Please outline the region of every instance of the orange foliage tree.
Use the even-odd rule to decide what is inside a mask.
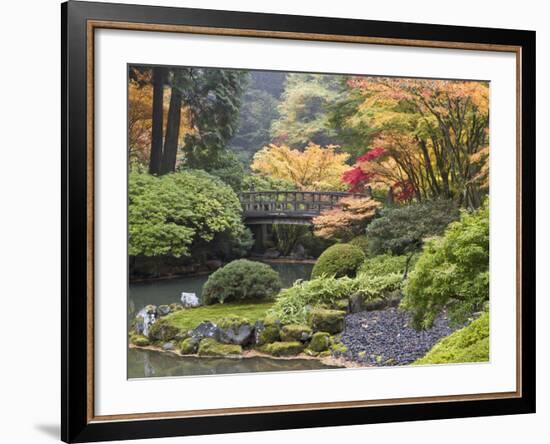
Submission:
[[[338,208],[331,209],[323,211],[320,215],[313,218],[314,232],[317,236],[327,239],[332,239],[345,242],[350,240],[357,235],[363,234],[367,225],[374,217],[381,204],[377,201],[369,197],[362,197],[351,196],[340,199]]]
[[[152,131],[152,110],[153,98],[152,69],[139,69],[133,68],[128,83],[128,151],[131,164],[136,164],[144,166],[148,164],[150,158]],[[181,145],[188,134],[193,134],[194,130],[191,126],[189,113],[187,109],[183,108],[181,113],[180,122],[180,129],[178,139],[178,144]],[[165,134],[171,94],[171,88],[165,87],[163,90],[163,134]]]
[[[483,179],[488,160],[489,110],[489,86],[487,82],[361,77],[348,80],[350,90],[362,98],[355,114],[344,123],[350,127],[366,122],[377,130],[370,144],[384,154],[371,158],[358,157],[354,172],[343,178],[356,190],[363,184],[386,187],[397,194],[403,200],[418,199],[442,196],[447,198],[454,197],[461,203],[476,207],[480,205],[484,188]]]
[[[349,156],[345,153],[337,153],[334,146],[330,145],[325,147],[310,143],[303,151],[292,149],[285,145],[276,145],[272,144],[263,148],[255,154],[253,162],[251,166],[252,170],[263,175],[292,182],[299,190],[320,191],[333,191],[344,190],[346,186],[341,180],[342,175],[351,168],[345,163]]]

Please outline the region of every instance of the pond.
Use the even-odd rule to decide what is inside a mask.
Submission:
[[[224,358],[200,358],[188,356],[180,357],[166,353],[150,350],[128,349],[128,379],[137,378],[179,376],[213,375],[258,372],[332,369],[338,367],[326,365],[317,360],[297,359],[277,359],[262,357],[254,357],[238,359]]]
[[[208,274],[201,275],[169,279],[146,281],[148,282],[131,283],[129,287],[128,298],[128,313],[129,319],[132,319],[140,309],[149,304],[160,305],[180,302],[180,296],[182,292],[195,293],[200,298],[203,286],[206,282],[208,278]],[[313,264],[300,262],[273,262],[268,264],[280,273],[284,288],[290,287],[298,279],[302,279],[306,280],[310,278]]]

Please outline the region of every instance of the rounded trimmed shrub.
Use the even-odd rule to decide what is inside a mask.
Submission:
[[[233,261],[219,269],[210,276],[203,289],[202,297],[205,304],[221,303],[233,301],[252,300],[266,300],[271,299],[280,291],[282,284],[279,274],[268,265],[263,263],[243,259]]]
[[[323,252],[317,261],[312,271],[312,279],[324,275],[328,276],[341,277],[345,276],[354,277],[359,267],[365,261],[366,256],[362,249],[357,246],[349,244],[335,244]]]
[[[360,248],[367,256],[368,254],[368,248],[369,244],[368,239],[366,235],[355,236],[351,241],[350,239],[349,244],[354,245]]]

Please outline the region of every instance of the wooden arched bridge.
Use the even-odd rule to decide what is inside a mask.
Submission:
[[[254,191],[241,193],[240,198],[244,213],[244,221],[246,225],[271,225],[275,224],[298,225],[311,225],[313,217],[317,216],[324,210],[337,207],[342,198],[350,196],[367,197],[363,194],[342,192],[319,192],[297,191]]]

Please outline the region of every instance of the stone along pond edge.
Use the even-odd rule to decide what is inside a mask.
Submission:
[[[202,307],[184,308],[181,303],[158,307],[150,305],[140,311],[141,315],[151,316],[156,319],[144,336],[145,324],[135,320],[129,333],[129,348],[143,349],[185,357],[246,359],[252,357],[261,357],[285,360],[300,359],[317,360],[326,365],[347,368],[407,365],[422,357],[442,338],[453,332],[444,314],[439,317],[433,328],[427,331],[417,332],[408,326],[410,319],[406,313],[396,308],[398,300],[385,300],[363,307],[349,307],[345,310],[317,308],[313,310],[307,325],[293,324],[283,325],[278,321],[264,318],[270,304],[243,304],[246,313],[251,305],[262,309],[250,320],[236,314],[230,314],[232,310],[239,313],[240,304],[222,307],[229,310],[225,316],[202,321],[193,328],[179,328],[177,322],[191,313],[198,313]],[[213,306],[202,306],[204,310]]]

